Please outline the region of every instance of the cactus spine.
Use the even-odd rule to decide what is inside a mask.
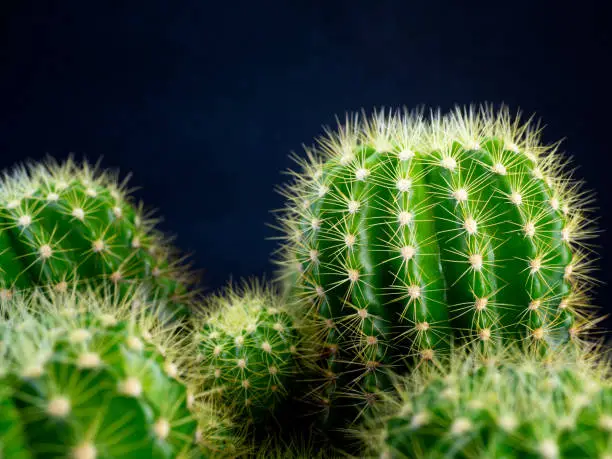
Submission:
[[[387,401],[387,414],[370,420],[372,424],[369,429],[362,429],[363,439],[370,447],[365,457],[380,458],[484,458],[491,457],[555,459],[568,457],[612,458],[612,381],[610,377],[609,362],[596,362],[591,357],[572,360],[572,350],[563,349],[564,354],[557,352],[547,361],[526,355],[522,352],[504,355],[502,359],[482,359],[464,352],[453,355],[450,370],[418,371],[398,385],[399,392]]]
[[[140,207],[134,207],[125,182],[120,183],[112,173],[99,171],[86,163],[78,164],[71,159],[60,165],[51,159],[44,164],[31,164],[27,167],[19,167],[10,174],[5,173],[0,186],[0,294],[6,297],[19,290],[39,285],[51,285],[61,292],[74,280],[117,285],[122,292],[135,283],[149,285],[154,295],[169,299],[167,313],[181,315],[187,313],[189,301],[189,276],[167,241],[155,227],[156,221]]]
[[[590,255],[588,241],[594,234],[585,212],[591,200],[563,169],[567,161],[558,153],[558,145],[541,145],[539,126],[510,116],[507,108],[495,113],[492,107],[468,107],[443,116],[435,111],[428,120],[421,112],[375,113],[372,118],[347,116],[346,123],[317,141],[319,146],[307,149],[307,158],[298,160],[304,171],[294,173],[294,180],[282,189],[289,203],[279,219],[285,236],[280,252],[281,274],[298,309],[310,324],[310,338],[304,342],[317,342],[322,389],[316,391],[326,415],[344,393],[352,399],[344,404],[366,408],[375,401],[374,391],[388,386],[386,369],[403,367],[405,360],[431,361],[447,352],[452,341],[479,342],[482,347],[494,347],[515,341],[544,350],[578,338],[579,333],[593,324],[590,314],[584,307],[589,286]]]
[[[24,443],[33,457],[72,457],[76,459],[119,457],[187,457],[193,449],[198,425],[189,408],[194,401],[187,388],[191,384],[188,355],[176,328],[160,325],[155,318],[134,308],[132,299],[145,297],[131,295],[129,303],[103,299],[96,292],[73,292],[45,294],[36,292],[27,298],[18,296],[4,303],[4,313],[10,317],[2,334],[3,354],[0,371],[3,375],[2,404],[9,408],[0,412],[0,444],[4,453],[12,456]],[[25,435],[17,435],[19,427]]]
[[[220,396],[224,403],[233,406],[236,412],[256,421],[262,419],[273,412],[276,404],[287,396],[289,391],[289,380],[294,370],[294,356],[297,344],[297,337],[292,320],[273,288],[256,282],[238,287],[231,286],[218,295],[210,295],[206,309],[211,310],[205,317],[194,320],[194,339],[198,347],[198,355],[205,379],[204,389]]]

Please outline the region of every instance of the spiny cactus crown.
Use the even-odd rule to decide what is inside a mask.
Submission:
[[[483,358],[478,352],[455,352],[450,359],[450,367],[435,368],[423,366],[411,376],[400,379],[397,385],[398,392],[387,400],[376,414],[367,420],[368,427],[362,429],[361,436],[368,448],[367,457],[385,458],[448,457],[490,457],[558,459],[564,457],[612,458],[612,384],[609,361],[562,348],[545,359],[513,350],[496,356]]]
[[[492,107],[459,108],[446,115],[434,111],[428,119],[419,111],[375,112],[372,117],[347,114],[346,123],[317,141],[319,146],[306,149],[306,158],[296,158],[303,171],[293,173],[293,181],[281,189],[289,204],[279,219],[285,237],[277,256],[288,293],[310,325],[311,338],[304,342],[317,344],[324,390],[317,395],[327,410],[340,389],[366,406],[373,400],[371,393],[386,384],[385,369],[402,367],[406,358],[430,361],[447,352],[455,338],[491,347],[518,340],[545,349],[576,338],[595,323],[587,304],[593,258],[589,242],[595,233],[590,215],[591,197],[566,170],[567,160],[558,151],[558,145],[541,145],[539,125],[510,115],[506,107],[496,113]]]
[[[74,287],[65,293],[35,291],[27,296],[16,295],[2,303],[2,311],[7,317],[2,335],[2,361],[0,367],[2,382],[14,408],[9,414],[12,421],[22,426],[27,442],[27,450],[37,457],[53,457],[67,455],[76,459],[92,459],[98,457],[176,457],[191,454],[198,425],[189,409],[194,399],[187,388],[198,386],[191,380],[190,361],[185,342],[175,326],[160,324],[151,308],[146,311],[133,302],[145,300],[144,292],[130,294],[130,300],[116,301],[114,296],[91,290],[82,292]],[[0,443],[5,450],[11,451],[12,443],[3,437]]]
[[[213,393],[218,392],[225,402],[234,406],[238,412],[246,413],[256,419],[271,413],[276,403],[287,395],[289,379],[294,369],[294,355],[296,351],[297,337],[293,322],[277,294],[271,287],[257,282],[245,283],[240,287],[230,286],[219,294],[209,296],[207,308],[210,312],[206,316],[194,320],[194,339],[198,346],[198,354],[206,378],[205,387]]]
[[[32,163],[4,173],[0,184],[0,294],[8,297],[17,290],[39,285],[51,285],[60,292],[75,280],[98,284],[106,282],[124,291],[131,284],[144,282],[151,287],[156,295],[169,299],[170,313],[183,314],[187,312],[190,296],[189,287],[193,282],[187,268],[170,244],[170,240],[154,227],[158,221],[150,212],[145,212],[142,203],[135,207],[126,180],[120,183],[115,174],[91,166],[86,162],[79,164],[70,158],[62,164],[50,159],[43,163]]]

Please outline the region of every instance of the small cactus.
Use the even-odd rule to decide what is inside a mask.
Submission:
[[[97,284],[105,283],[118,286],[121,292],[136,283],[149,285],[154,295],[168,299],[166,314],[183,315],[188,312],[191,280],[186,268],[166,239],[155,227],[157,220],[139,206],[134,205],[125,181],[120,183],[115,175],[107,171],[101,171],[85,162],[79,164],[70,159],[61,164],[50,159],[45,163],[18,167],[0,180],[0,296],[8,297],[16,291],[36,286],[51,286],[62,292],[75,280]]]
[[[540,358],[512,352],[498,359],[474,357],[479,353],[459,352],[451,357],[451,369],[434,370],[423,367],[398,385],[398,393],[389,400],[379,417],[369,419],[370,427],[362,430],[362,438],[369,448],[364,457],[392,459],[399,458],[487,458],[491,457],[556,459],[563,458],[612,458],[612,385],[609,362],[596,362],[590,357],[575,357],[572,350],[563,349],[544,361]]]
[[[257,282],[245,283],[239,287],[231,286],[217,295],[211,295],[205,308],[210,311],[206,316],[194,319],[194,339],[198,348],[198,360],[205,378],[204,389],[221,397],[225,404],[232,406],[236,413],[242,413],[251,420],[257,421],[273,413],[275,405],[288,396],[290,379],[294,369],[294,356],[297,344],[297,337],[293,322],[276,292],[270,287]]]
[[[375,392],[388,386],[387,369],[399,369],[416,361],[432,362],[449,351],[452,341],[477,342],[484,348],[495,348],[519,340],[525,347],[545,350],[573,340],[595,323],[586,306],[593,258],[588,240],[594,236],[589,210],[591,199],[565,169],[567,161],[558,151],[558,145],[543,145],[540,141],[540,126],[511,116],[506,108],[496,113],[492,107],[468,107],[443,116],[435,111],[428,120],[421,112],[376,112],[372,118],[347,115],[346,123],[317,141],[319,146],[307,149],[307,158],[297,160],[304,170],[293,174],[294,180],[281,189],[289,204],[279,218],[284,236],[278,259],[288,295],[307,326],[305,342],[316,344],[310,352],[320,357],[314,366],[322,383],[314,392],[328,418],[334,418],[333,406],[347,405],[352,419],[376,401]]]
[[[28,452],[35,457],[71,457],[75,459],[122,457],[152,457],[156,458],[187,457],[193,449],[198,423],[189,409],[194,400],[187,388],[198,386],[190,378],[188,349],[176,326],[163,325],[151,314],[133,306],[135,297],[143,301],[144,295],[130,295],[130,301],[114,301],[111,296],[92,291],[82,292],[72,289],[65,293],[44,293],[35,291],[27,296],[17,295],[1,304],[8,318],[1,336],[3,353],[0,363],[2,404],[8,408],[0,410],[0,453],[15,458],[25,442]]]

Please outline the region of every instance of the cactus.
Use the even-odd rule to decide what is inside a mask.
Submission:
[[[65,290],[73,280],[118,285],[119,291],[129,290],[129,284],[143,283],[151,287],[153,295],[169,299],[167,314],[179,316],[187,313],[191,294],[189,288],[192,283],[187,268],[177,256],[167,240],[155,227],[157,220],[140,205],[136,207],[124,180],[121,184],[114,174],[91,166],[86,162],[79,164],[70,159],[61,164],[50,159],[44,164],[35,163],[18,167],[11,173],[5,173],[0,183],[0,295],[5,297],[28,287],[50,285],[59,291]]]
[[[189,409],[194,399],[187,388],[198,386],[191,376],[188,348],[177,326],[163,325],[152,315],[133,304],[136,299],[143,302],[144,294],[130,294],[130,300],[117,301],[112,294],[104,295],[92,290],[80,292],[74,287],[65,293],[35,291],[25,296],[18,294],[3,303],[3,311],[8,317],[2,334],[3,350],[0,371],[2,378],[0,424],[0,446],[10,458],[25,445],[33,457],[72,457],[76,459],[92,459],[98,457],[191,457],[197,430],[196,419]]]
[[[450,369],[419,371],[398,384],[399,392],[382,406],[385,414],[368,420],[369,428],[362,428],[361,436],[368,446],[368,450],[363,457],[381,458],[487,458],[491,457],[556,459],[561,458],[612,458],[612,385],[609,362],[595,361],[590,357],[576,357],[564,349],[547,360],[517,352],[504,355],[502,359],[483,359],[475,353],[460,352],[453,356]]]
[[[251,421],[259,421],[273,413],[275,406],[289,395],[289,379],[294,370],[294,356],[297,344],[297,337],[292,320],[274,289],[259,282],[245,282],[240,286],[230,286],[224,291],[208,297],[205,310],[210,310],[205,316],[193,319],[194,341],[198,348],[198,358],[204,378],[204,390],[233,407],[234,412]]]
[[[346,405],[351,411],[338,415],[345,423],[347,415],[356,418],[376,401],[375,391],[389,387],[388,368],[398,371],[408,363],[431,362],[448,352],[452,341],[479,342],[482,347],[495,348],[517,341],[542,351],[576,339],[596,322],[587,306],[593,260],[589,240],[596,234],[588,213],[592,198],[566,170],[567,161],[558,151],[558,144],[544,145],[540,142],[541,127],[536,123],[511,116],[505,106],[498,113],[491,106],[460,108],[444,116],[434,111],[428,119],[421,111],[376,112],[372,118],[347,115],[346,123],[318,140],[318,147],[306,148],[307,158],[296,158],[303,171],[293,173],[293,180],[280,190],[289,203],[279,217],[283,241],[278,251],[279,275],[296,310],[308,323],[306,343],[317,343],[311,353],[319,358],[315,368],[322,383],[312,391],[327,419],[333,423],[334,406]]]

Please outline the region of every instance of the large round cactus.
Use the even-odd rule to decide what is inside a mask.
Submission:
[[[574,359],[570,350],[564,355],[558,351],[547,361],[520,353],[507,354],[501,359],[480,359],[461,351],[451,358],[451,368],[440,371],[418,371],[398,385],[398,392],[384,404],[383,412],[370,419],[371,427],[362,429],[362,437],[368,448],[364,456],[378,459],[437,458],[533,458],[548,459],[571,458],[612,458],[612,383],[608,361],[598,363],[582,358]]]
[[[204,390],[233,408],[234,412],[248,421],[258,422],[273,413],[278,402],[288,397],[291,379],[296,369],[295,356],[298,343],[294,323],[277,294],[272,288],[258,282],[244,283],[241,287],[231,286],[219,293],[208,297],[205,316],[193,319],[194,341],[197,346],[198,364],[204,379]]]
[[[431,361],[448,350],[452,340],[476,341],[489,348],[520,340],[527,347],[549,348],[575,338],[594,323],[585,307],[590,265],[588,240],[594,233],[585,214],[591,199],[564,170],[567,160],[557,153],[558,145],[541,145],[539,125],[511,117],[505,108],[496,113],[491,107],[467,108],[442,116],[436,111],[428,119],[420,112],[375,113],[373,118],[350,116],[337,132],[330,131],[299,161],[304,171],[294,173],[294,180],[281,190],[289,201],[280,219],[285,237],[280,252],[281,274],[296,308],[310,323],[310,338],[304,342],[317,344],[322,383],[316,392],[326,412],[342,393],[352,398],[345,403],[365,407],[374,400],[373,391],[386,386],[386,368],[402,366],[405,359]]]
[[[189,457],[195,446],[198,423],[190,409],[195,399],[189,389],[197,386],[192,381],[189,370],[190,360],[179,331],[134,308],[131,302],[117,302],[100,298],[95,292],[55,294],[40,294],[36,292],[27,298],[15,297],[3,305],[9,318],[1,336],[0,395],[0,454],[9,457],[72,457],[76,459],[123,457],[151,457],[160,458]]]
[[[5,174],[0,183],[0,296],[9,296],[17,290],[39,285],[53,285],[58,291],[65,290],[74,279],[87,283],[117,285],[120,291],[135,283],[148,285],[154,294],[169,300],[167,313],[181,315],[188,313],[190,279],[186,269],[167,240],[155,227],[156,219],[144,211],[142,205],[135,206],[124,181],[120,183],[114,174],[98,170],[86,163],[79,164],[70,159],[61,164],[49,159],[45,164],[34,163]]]

